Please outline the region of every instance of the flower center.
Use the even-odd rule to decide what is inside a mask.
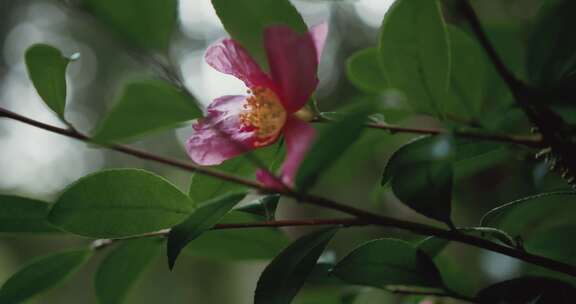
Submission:
[[[276,139],[276,135],[281,131],[286,121],[287,115],[286,111],[280,102],[278,97],[271,89],[263,87],[257,87],[251,91],[243,110],[240,114],[240,121],[245,126],[254,129],[259,140],[255,142],[255,146],[262,146],[267,144]]]

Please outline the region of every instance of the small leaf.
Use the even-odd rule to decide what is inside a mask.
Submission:
[[[308,29],[299,13],[288,0],[212,0],[212,3],[220,20],[232,38],[244,46],[253,57],[257,60],[261,67],[267,67],[268,65],[263,41],[264,29],[271,25],[286,25],[299,32],[303,33]]]
[[[391,87],[399,89],[406,94],[409,102],[416,110],[439,115],[443,113],[443,101],[447,97],[450,80],[450,50],[445,23],[443,19],[439,1],[435,0],[399,0],[394,3],[385,16],[382,24],[379,49],[382,66]]]
[[[104,259],[99,267],[94,279],[96,294],[99,302],[103,304],[117,304],[124,303],[130,291],[144,272],[157,257],[160,253],[162,248],[163,240],[149,238],[145,239],[128,240],[121,244]]]
[[[416,140],[404,146],[395,152],[387,164],[382,180],[382,184],[390,183],[394,194],[405,204],[414,210],[428,217],[451,224],[450,215],[451,211],[452,189],[453,175],[452,160],[454,153],[454,145],[450,136],[436,136],[434,137],[424,137]]]
[[[334,269],[334,274],[341,279],[349,283],[383,288],[389,285],[404,285],[422,287],[442,287],[443,283],[439,272],[431,259],[423,252],[406,242],[394,239],[380,239],[368,242],[360,246],[353,251],[339,262]]]
[[[267,260],[273,258],[289,244],[289,239],[283,231],[277,228],[265,228],[251,229],[247,228],[245,229],[228,229],[209,231],[205,232],[187,245],[183,252],[188,255],[217,260],[235,260],[239,261],[250,260]],[[238,223],[253,223],[261,221],[262,217],[234,210],[224,216],[219,223],[223,224]]]
[[[296,182],[297,188],[304,192],[310,189],[319,177],[321,173],[330,168],[351,145],[359,138],[363,131],[368,115],[373,112],[373,105],[361,105],[354,108],[340,119],[331,123],[322,130],[307,154],[299,169],[296,178]]]
[[[114,107],[95,132],[94,141],[107,142],[132,139],[151,132],[175,127],[185,122],[201,117],[202,113],[193,98],[170,84],[159,80],[143,81],[128,83]]]
[[[0,195],[0,232],[5,233],[49,233],[62,232],[50,224],[46,219],[50,209],[50,205],[48,203],[36,200],[8,195]]]
[[[123,38],[140,47],[154,49],[166,49],[169,45],[172,35],[177,23],[177,10],[178,4],[177,0],[165,0],[161,1],[153,0],[125,0],[121,1],[111,0],[83,0],[86,9],[93,15],[103,24]]]
[[[536,277],[523,277],[494,284],[478,292],[474,300],[480,303],[484,303],[488,304],[497,303],[527,303],[550,304],[571,304],[576,296],[576,289],[570,284],[558,280]]]
[[[66,69],[70,60],[62,55],[59,50],[49,45],[43,44],[35,44],[27,49],[25,56],[26,65],[28,70],[28,74],[40,96],[49,108],[57,114],[60,118],[64,117],[66,102],[67,91],[66,84]]]
[[[151,232],[171,227],[186,218],[193,209],[193,205],[187,196],[166,180],[159,176],[143,170],[133,169],[116,169],[103,171],[83,177],[66,189],[54,205],[49,215],[48,220],[57,227],[69,232],[85,236],[99,238],[115,238]]]
[[[304,284],[307,278],[312,272],[317,261],[329,242],[337,231],[335,228],[328,228],[304,236],[297,240],[289,246],[281,253],[265,268],[258,281],[256,289],[254,303],[257,304],[289,304]]]
[[[576,205],[573,204],[576,192],[570,191],[558,191],[539,194],[519,199],[496,208],[490,211],[484,215],[481,221],[481,226],[487,226],[501,229],[512,235],[520,235],[527,239],[528,236],[539,231],[563,224],[573,224],[576,219]]]
[[[267,220],[275,220],[275,214],[280,198],[280,194],[270,194],[272,195],[267,195],[259,198],[248,204],[238,209],[240,211],[250,213],[261,217]]]
[[[38,258],[32,261],[9,278],[0,289],[0,303],[5,304],[14,304],[21,303],[47,290],[57,286],[68,278],[78,270],[89,258],[92,252],[88,250],[81,250],[77,251],[71,251],[58,253]]]
[[[182,249],[190,242],[219,222],[222,218],[228,212],[245,197],[246,193],[235,193],[224,195],[216,198],[205,204],[196,210],[182,223],[172,228],[168,237],[167,250],[169,268],[173,269],[176,260]]]
[[[355,53],[348,59],[346,72],[349,80],[359,89],[368,93],[379,93],[388,88],[386,77],[380,63],[380,56],[377,48],[366,48]]]

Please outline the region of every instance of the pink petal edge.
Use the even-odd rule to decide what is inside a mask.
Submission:
[[[205,54],[205,60],[210,66],[219,71],[226,74],[232,75],[241,80],[250,88],[261,86],[269,87],[271,83],[270,79],[266,73],[264,73],[258,64],[240,44],[229,38],[227,38],[210,45]]]
[[[315,138],[315,129],[308,123],[295,118],[290,118],[287,122],[285,129],[285,141],[287,153],[281,169],[281,179],[283,183],[289,186],[293,186],[295,177],[299,167]],[[284,187],[279,182],[266,171],[260,169],[257,173],[257,179],[263,184],[274,189],[281,189]]]
[[[318,52],[316,47],[314,35],[310,34],[300,34],[296,32],[291,28],[287,26],[271,26],[265,29],[264,38],[264,42],[270,68],[270,73],[272,80],[276,86],[282,102],[287,111],[291,113],[295,112],[304,106],[315,89],[318,83],[317,73],[318,63]],[[318,28],[318,43],[321,39],[321,28]]]
[[[197,164],[207,166],[220,164],[226,160],[244,153],[254,148],[255,135],[254,131],[245,129],[239,120],[239,115],[242,110],[245,103],[246,96],[223,96],[216,99],[208,106],[206,117],[193,124],[193,128],[195,131],[187,141],[187,152],[191,159]]]
[[[316,49],[318,62],[320,62],[325,43],[328,33],[329,28],[328,27],[328,23],[325,22],[321,23],[311,27],[308,32],[312,39],[315,45]]]

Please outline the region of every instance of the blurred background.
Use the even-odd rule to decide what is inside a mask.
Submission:
[[[69,66],[68,120],[81,131],[88,132],[100,121],[127,80],[154,75],[154,71],[134,58],[120,42],[90,17],[67,8],[58,1],[38,0],[0,0],[0,106],[23,115],[54,125],[62,125],[41,101],[26,73],[23,54],[31,44],[43,42],[56,46],[68,56],[79,51],[82,59]],[[6,119],[0,119],[0,192],[51,201],[66,185],[87,174],[106,168],[129,167],[145,168],[166,177],[186,192],[190,178],[188,173],[101,149]],[[293,0],[309,26],[328,20],[330,32],[320,67],[321,84],[316,95],[320,108],[328,111],[366,96],[351,85],[345,74],[345,61],[354,51],[377,44],[378,29],[383,17],[393,0],[322,1]],[[159,259],[131,295],[128,303],[205,303],[234,304],[251,303],[256,281],[267,261],[225,261],[203,258],[185,257],[173,273],[168,271],[164,258]],[[463,170],[455,189],[454,216],[460,226],[476,225],[484,212],[501,203],[558,186],[557,178],[548,175],[545,166],[528,158],[528,151],[503,147],[481,157]],[[316,191],[330,197],[364,208],[403,218],[426,222],[430,221],[398,203],[392,195],[378,186],[382,170],[390,154],[412,137],[370,130],[344,156],[319,184]],[[179,0],[179,28],[173,39],[170,54],[179,67],[187,86],[204,105],[220,95],[244,93],[246,89],[239,80],[214,71],[202,60],[206,46],[227,35],[208,0]],[[469,294],[487,283],[513,277],[522,270],[522,264],[509,258],[458,245],[450,245],[442,263],[455,275],[463,275],[459,288]],[[87,240],[73,237],[0,235],[0,283],[5,280],[30,258],[63,249],[86,244]],[[521,40],[542,1],[532,0],[484,0],[477,3],[483,21],[491,26],[505,29]],[[103,254],[99,254],[72,281],[36,299],[31,303],[96,303],[92,285],[92,274]],[[187,159],[183,144],[192,131],[188,126],[177,130],[154,134],[133,145],[165,156]],[[353,228],[340,232],[331,247],[338,258],[363,241],[374,237],[392,235],[413,239],[418,238],[395,230],[375,228]],[[282,202],[278,218],[308,218],[330,215],[323,211]],[[382,291],[366,289],[354,303],[404,303],[401,298]],[[309,286],[299,297],[297,303],[333,303],[330,293],[318,297],[320,287]],[[399,123],[414,126],[438,126],[437,122],[428,117],[409,117]],[[291,238],[301,235],[305,230],[286,229]]]

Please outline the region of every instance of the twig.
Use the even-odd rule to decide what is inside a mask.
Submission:
[[[534,148],[540,148],[544,146],[540,135],[518,135],[496,134],[492,134],[470,131],[452,131],[441,128],[431,128],[405,127],[393,124],[377,123],[368,123],[364,125],[368,128],[384,130],[393,133],[405,133],[429,135],[436,135],[450,133],[455,136],[460,137],[481,140],[523,145]],[[328,123],[333,121],[331,119],[325,118],[316,118],[311,122],[322,123]]]
[[[468,235],[455,231],[442,229],[419,223],[394,218],[373,213],[347,205],[343,204],[315,195],[298,193],[291,189],[287,189],[280,191],[274,190],[262,185],[257,182],[228,174],[220,171],[206,168],[187,162],[167,158],[144,151],[121,145],[108,145],[110,149],[141,158],[161,163],[191,172],[195,172],[256,189],[264,193],[277,193],[313,205],[342,212],[354,216],[368,224],[397,228],[428,236],[436,236],[443,239],[459,242],[499,253],[552,270],[576,277],[576,266],[565,263],[505,246],[480,238]],[[0,116],[12,119],[46,130],[83,141],[93,143],[89,137],[80,133],[39,122],[4,109],[0,107]]]
[[[299,220],[284,220],[268,221],[249,223],[220,223],[213,226],[210,230],[248,229],[255,228],[268,228],[289,227],[312,226],[340,226],[344,227],[363,226],[370,225],[370,223],[354,218],[336,218],[332,219],[321,219]],[[117,241],[143,238],[150,237],[165,237],[170,233],[170,229],[164,229],[159,231],[136,235],[123,238],[111,239],[101,239],[93,241],[91,248],[98,250],[108,246]]]
[[[470,297],[446,290],[418,290],[410,288],[402,287],[394,287],[390,286],[385,289],[388,291],[395,294],[406,295],[416,295],[438,297],[447,297],[471,303],[477,303],[477,301]]]

